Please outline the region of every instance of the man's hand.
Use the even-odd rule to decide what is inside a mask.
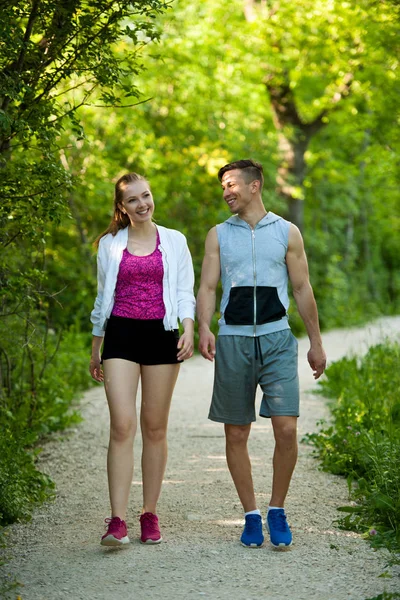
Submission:
[[[199,331],[199,350],[203,357],[208,360],[213,361],[215,356],[215,337],[209,328],[204,328]]]
[[[314,379],[318,379],[323,373],[326,367],[326,355],[324,350],[322,346],[318,345],[319,346],[312,346],[307,354],[307,358],[310,365],[313,371]]]

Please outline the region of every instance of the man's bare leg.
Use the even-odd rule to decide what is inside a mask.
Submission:
[[[275,449],[273,457],[273,472],[272,493],[270,501],[270,506],[279,507],[283,507],[289,487],[291,479],[297,460],[298,449],[297,442],[297,417],[291,416],[276,416],[271,418],[275,439]]]
[[[240,500],[243,506],[245,513],[256,509],[256,503],[252,475],[251,465],[247,447],[247,443],[251,428],[251,424],[247,425],[239,425],[225,424],[226,448],[226,453],[227,463]]]

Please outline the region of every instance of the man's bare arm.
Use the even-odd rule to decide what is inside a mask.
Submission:
[[[220,276],[220,257],[218,240],[216,227],[213,227],[208,234],[205,243],[205,253],[202,266],[201,279],[199,291],[197,297],[197,315],[199,326],[199,349],[202,355],[207,359],[213,361],[215,354],[215,338],[210,329],[210,324],[216,308],[216,291]]]
[[[286,262],[296,304],[300,315],[305,325],[310,342],[310,349],[308,353],[308,360],[316,379],[324,372],[326,364],[326,356],[323,348],[319,325],[318,312],[312,288],[309,279],[308,265],[301,234],[297,227],[291,224],[289,235],[289,242],[286,257]]]

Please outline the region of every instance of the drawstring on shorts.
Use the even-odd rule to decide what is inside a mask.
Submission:
[[[254,337],[255,349],[255,358],[256,360],[260,359],[261,364],[263,364],[262,350],[261,349],[260,341],[259,337]]]

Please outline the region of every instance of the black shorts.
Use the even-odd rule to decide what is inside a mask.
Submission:
[[[106,326],[101,362],[108,359],[117,358],[128,360],[143,365],[176,364],[181,362],[177,358],[179,334],[178,330],[165,331],[162,319],[150,320],[139,320],[111,315]]]

